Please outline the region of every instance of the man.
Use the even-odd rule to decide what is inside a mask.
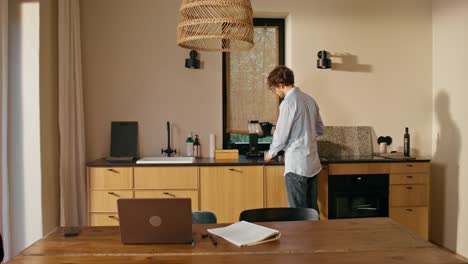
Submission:
[[[280,112],[272,142],[268,154],[265,155],[265,161],[269,161],[276,156],[280,150],[285,150],[285,179],[288,202],[290,207],[312,208],[319,212],[317,200],[317,176],[321,170],[321,165],[317,151],[317,137],[323,134],[323,124],[319,112],[319,107],[312,97],[302,92],[299,88],[294,86],[294,75],[291,69],[284,66],[278,66],[268,75],[268,84],[271,90],[279,96],[284,99],[280,105]]]

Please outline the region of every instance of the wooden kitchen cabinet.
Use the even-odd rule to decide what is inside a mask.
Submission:
[[[190,198],[192,202],[192,210],[199,210],[198,177],[198,167],[194,166],[163,167],[155,166],[153,167],[94,167],[88,168],[88,217],[89,225],[93,226],[112,225],[119,225],[118,218],[117,199],[122,198]]]
[[[429,207],[430,203],[429,199],[430,183],[430,163],[396,163],[392,165],[390,177],[389,198],[390,207],[389,210],[389,217],[416,233],[423,239],[428,240],[429,234]]]
[[[198,197],[199,195],[197,190],[138,190],[136,191],[135,192],[135,198],[189,198],[191,199],[191,203],[192,211],[198,211],[199,209],[199,201]]]
[[[390,183],[391,185],[402,184],[428,184],[428,174],[426,173],[402,173],[398,174],[390,174]]]
[[[284,166],[265,166],[264,170],[265,188],[265,207],[271,208],[276,207],[288,207],[288,203],[287,198],[285,185],[284,170]],[[318,177],[318,204],[320,211],[320,219],[324,220],[328,219],[328,170],[327,166],[323,166],[321,171]]]
[[[91,190],[89,193],[89,212],[102,212],[111,213],[113,212],[118,213],[117,206],[117,200],[120,198],[133,198],[133,192],[129,190],[123,191],[119,190],[107,191],[97,191]]]
[[[398,222],[402,225],[406,227],[411,230],[417,234],[422,238],[426,240],[428,239],[428,230],[429,226],[428,217],[429,217],[428,212],[428,207],[427,206],[423,207],[391,207],[389,211],[390,218]]]
[[[198,167],[187,167],[181,166],[179,167],[134,167],[134,173],[135,189],[194,189],[192,190],[198,189]]]
[[[118,225],[118,219],[116,201],[119,197],[124,198],[157,198],[161,197],[174,198],[192,198],[192,210],[207,210],[216,213],[219,223],[237,222],[240,212],[248,209],[268,207],[288,207],[284,182],[284,166],[269,166],[166,166],[104,167],[87,167],[89,221],[89,225]],[[321,220],[328,220],[328,179],[334,175],[371,174],[389,174],[389,216],[414,232],[424,239],[428,240],[429,214],[430,162],[400,162],[386,163],[361,163],[331,164],[323,167],[318,179],[318,200]]]
[[[116,213],[90,213],[89,218],[89,225],[92,226],[118,226],[119,224],[118,214]]]
[[[218,223],[230,223],[238,221],[240,213],[244,210],[258,208],[263,208],[264,204],[263,179],[263,166],[208,166],[206,167],[200,167],[200,206],[201,210],[211,211],[215,213],[217,217]]]
[[[113,167],[93,168],[95,167],[87,169],[88,181],[88,224],[92,226],[111,225],[118,225],[117,206],[117,199],[122,198],[133,198],[133,167]]]
[[[108,168],[89,168],[89,177],[88,181],[89,185],[89,189],[94,190],[102,190],[133,189],[133,167],[110,167]]]
[[[390,198],[390,207],[409,206],[427,206],[428,194],[426,189],[427,185],[395,185],[391,184],[389,188]]]
[[[287,195],[286,194],[284,172],[284,166],[265,166],[264,169],[265,191],[265,200],[266,202],[265,207],[269,208],[278,207],[288,207]]]
[[[393,163],[361,163],[339,164],[329,164],[329,177],[336,175],[373,174],[389,174],[389,217],[398,222],[412,231],[423,239],[428,240],[429,230],[429,220],[430,202],[429,198],[430,182],[430,162],[395,162]]]

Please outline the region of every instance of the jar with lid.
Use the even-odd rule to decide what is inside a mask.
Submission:
[[[249,134],[257,134],[261,136],[262,134],[262,130],[261,128],[258,120],[249,120],[248,123],[248,130]]]

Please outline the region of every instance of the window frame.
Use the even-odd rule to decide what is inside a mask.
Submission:
[[[238,148],[241,154],[247,151],[248,147],[248,143],[230,143],[230,135],[227,131],[227,86],[227,61],[226,52],[222,52],[222,97],[223,117],[222,121],[223,125],[223,131],[222,129],[223,137],[223,149],[234,148]],[[285,18],[254,18],[253,21],[254,26],[274,26],[278,27],[278,37],[279,65],[285,65]],[[259,144],[260,150],[268,150],[266,149],[262,149],[263,145],[268,145],[269,148],[269,144]]]

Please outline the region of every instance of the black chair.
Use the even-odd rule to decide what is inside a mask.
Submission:
[[[286,221],[319,220],[319,215],[315,209],[307,208],[262,208],[256,209],[246,210],[240,213],[239,221],[258,222]]]
[[[211,212],[207,211],[195,211],[193,212],[192,213],[192,224],[209,224],[213,223],[216,224],[217,222],[217,218],[215,214]]]
[[[0,264],[3,260],[4,258],[4,254],[3,241],[2,236],[0,233]]]

